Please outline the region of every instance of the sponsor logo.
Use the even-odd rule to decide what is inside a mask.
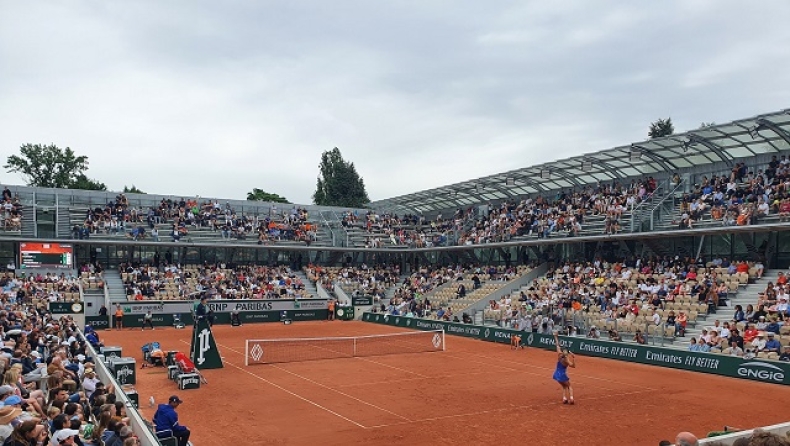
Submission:
[[[211,333],[208,329],[204,328],[198,335],[199,340],[198,349],[198,353],[197,364],[202,365],[205,361],[205,353],[211,349],[210,338],[211,340]]]
[[[309,299],[305,300],[301,300],[295,301],[295,305],[298,301],[301,309],[326,309],[328,306],[326,300],[312,300]]]
[[[441,347],[442,343],[442,340],[440,334],[436,333],[433,337],[432,342],[433,346],[437,349]]]
[[[400,318],[396,318],[395,320],[395,324],[399,324]]]
[[[487,328],[484,333],[484,335],[486,338],[489,337],[490,333],[490,329]]]
[[[127,378],[133,376],[135,372],[134,371],[133,369],[128,367],[129,366],[124,366],[122,367],[116,371],[116,377],[120,383],[125,383],[127,380]]]
[[[80,313],[82,310],[82,305],[79,303],[74,303],[71,305],[71,309],[73,313]]]
[[[256,344],[251,348],[250,353],[250,355],[254,361],[259,362],[262,357],[264,352],[262,346],[261,348],[260,344]]]
[[[527,343],[528,345],[532,345],[534,338],[534,334],[531,333],[527,338]]]
[[[410,326],[412,321],[409,319],[406,321],[406,325],[409,326]]]
[[[782,383],[785,377],[783,369],[777,366],[764,362],[754,361],[742,363],[737,370],[738,376],[768,381]]]
[[[200,381],[198,377],[190,377],[186,378],[181,378],[181,383],[182,387],[185,387],[189,385],[199,385]]]

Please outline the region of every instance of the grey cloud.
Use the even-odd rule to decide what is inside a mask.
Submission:
[[[371,198],[379,199],[644,139],[649,121],[671,115],[679,130],[696,127],[701,121],[725,121],[786,107],[790,96],[784,75],[790,68],[787,46],[790,31],[782,21],[790,12],[786,2],[768,1],[753,9],[735,1],[577,2],[326,2],[248,3],[184,2],[84,3],[67,6],[7,1],[0,16],[0,144],[8,154],[25,142],[54,142],[90,156],[91,174],[116,190],[133,183],[147,191],[241,198],[253,187],[260,187],[298,202],[309,202],[314,187],[320,153],[337,145],[365,179]],[[15,176],[2,175],[2,182],[20,182]]]

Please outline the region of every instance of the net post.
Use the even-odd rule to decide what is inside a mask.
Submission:
[[[445,330],[443,329],[441,330],[442,344],[442,351],[446,351],[445,333]]]
[[[353,342],[352,353],[353,357],[357,357],[357,338],[355,337],[353,338]]]
[[[249,366],[249,340],[245,340],[245,366]]]

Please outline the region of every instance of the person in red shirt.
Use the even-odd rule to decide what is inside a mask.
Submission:
[[[742,272],[748,273],[749,266],[748,265],[745,261],[740,261],[742,262],[739,262],[736,268],[737,272],[741,273]]]
[[[743,336],[744,342],[750,342],[756,338],[758,334],[758,330],[755,328],[754,324],[748,324],[747,328],[744,333]]]
[[[785,198],[781,203],[779,207],[780,222],[781,221],[785,221],[790,218],[790,199]]]
[[[786,275],[782,272],[779,272],[779,275],[776,281],[776,284],[779,285],[783,285],[788,283],[788,279]]]

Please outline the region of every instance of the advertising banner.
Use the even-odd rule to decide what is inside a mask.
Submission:
[[[328,301],[324,299],[286,299],[281,300],[214,300],[207,303],[209,311],[213,311],[214,324],[231,324],[231,313],[238,312],[241,323],[266,322],[278,322],[284,319],[290,319],[294,321],[317,320],[326,320],[328,315]],[[154,326],[173,326],[177,315],[183,324],[190,325],[194,323],[192,313],[195,305],[194,301],[132,301],[120,303],[124,313],[123,322],[124,327],[142,327],[145,315],[150,309]],[[96,329],[103,329],[110,328],[108,318],[94,317],[86,317],[86,323],[90,324]]]
[[[753,380],[773,384],[790,385],[790,364],[784,362],[772,361],[756,358],[750,360],[726,355],[686,351],[675,349],[574,337],[560,336],[560,345],[575,353],[586,355],[679,369]],[[364,321],[420,330],[431,330],[444,329],[446,333],[489,341],[509,344],[512,335],[520,336],[525,346],[555,350],[555,342],[552,335],[520,331],[496,327],[480,326],[386,315],[366,312],[361,319]]]

